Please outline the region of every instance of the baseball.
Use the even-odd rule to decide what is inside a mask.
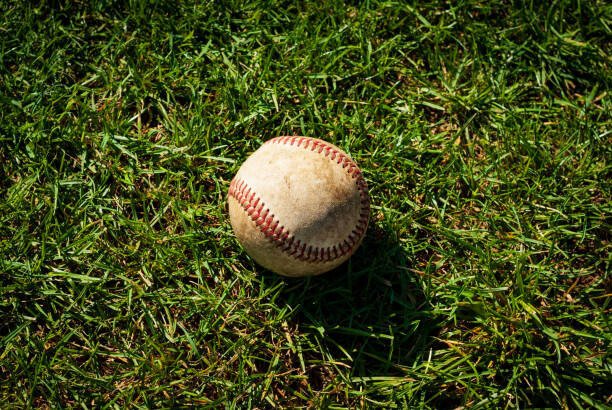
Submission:
[[[235,235],[248,254],[260,265],[281,275],[296,277],[322,274],[338,266],[348,259],[358,247],[366,231],[369,217],[369,197],[367,185],[360,170],[347,154],[337,147],[319,139],[294,136],[285,136],[271,139],[265,143],[244,162],[230,184],[228,195],[229,216]]]

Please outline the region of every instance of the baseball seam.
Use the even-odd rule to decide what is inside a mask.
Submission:
[[[284,252],[298,260],[308,262],[329,262],[351,253],[366,232],[369,216],[369,198],[367,184],[357,166],[348,156],[332,146],[322,141],[303,137],[278,137],[270,140],[264,144],[285,144],[298,147],[322,154],[338,164],[354,179],[360,195],[360,214],[356,225],[347,238],[333,246],[321,247],[315,247],[297,238],[283,226],[253,189],[242,179],[234,178],[230,184],[228,195],[233,197],[265,236]]]

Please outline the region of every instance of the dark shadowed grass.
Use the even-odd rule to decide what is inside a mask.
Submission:
[[[610,262],[610,7],[603,2],[560,1],[549,7],[535,2],[467,1],[452,4],[388,2],[263,2],[235,3],[103,2],[0,3],[0,401],[19,407],[308,407],[410,407],[443,408],[610,407],[611,403]],[[234,240],[226,215],[225,197],[231,178],[245,158],[270,137],[293,134],[315,136],[339,145],[359,163],[369,184],[373,203],[371,224],[363,245],[348,263],[327,275],[301,280],[280,278],[255,265]]]

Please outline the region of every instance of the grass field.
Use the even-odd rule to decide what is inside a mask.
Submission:
[[[80,407],[401,408],[611,408],[612,400],[610,236],[611,226],[611,6],[604,1],[508,1],[398,2],[394,1],[200,2],[13,2],[0,0],[0,402],[3,407]],[[296,134],[322,138],[346,150],[363,170],[372,198],[372,219],[364,243],[348,263],[324,276],[300,280],[281,278],[257,266],[240,248],[229,226],[225,200],[231,178],[248,155],[273,136]]]

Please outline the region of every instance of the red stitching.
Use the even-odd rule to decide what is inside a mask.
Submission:
[[[367,184],[361,172],[355,163],[345,154],[323,141],[304,137],[284,136],[270,139],[264,144],[281,144],[301,147],[324,155],[342,166],[351,177],[356,180],[356,185],[360,195],[361,208],[359,218],[356,225],[347,238],[335,245],[324,248],[313,247],[294,237],[274,216],[261,198],[249,187],[245,181],[235,177],[230,184],[228,195],[234,197],[264,235],[284,252],[302,261],[309,262],[328,262],[346,255],[351,252],[367,230],[370,208]]]

